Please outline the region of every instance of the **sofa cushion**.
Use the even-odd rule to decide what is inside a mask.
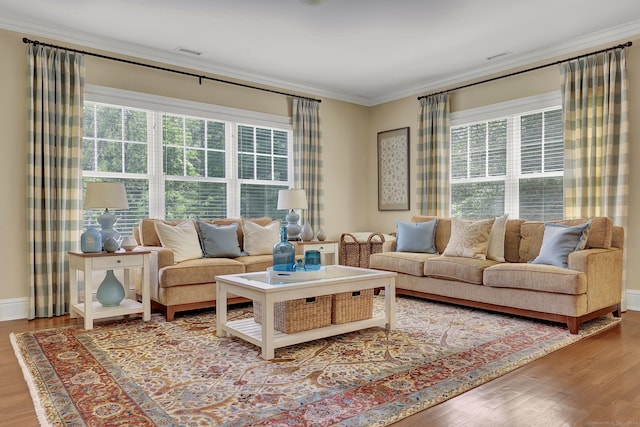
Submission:
[[[572,226],[586,223],[587,221],[591,220],[591,225],[589,228],[589,235],[584,249],[597,248],[610,248],[611,246],[613,231],[613,226],[611,218],[605,217],[594,217],[590,219],[589,218],[570,220],[556,221],[552,221],[552,223]],[[521,238],[519,254],[519,262],[527,262],[533,259],[539,254],[544,233],[544,227],[545,223],[540,221],[525,221],[521,226]]]
[[[159,286],[164,288],[178,286],[207,283],[215,283],[215,275],[237,274],[246,272],[243,264],[235,260],[227,258],[202,258],[200,259],[188,260],[178,264],[160,269],[159,274]]]
[[[588,232],[591,222],[589,221],[583,224],[572,226],[551,223],[545,224],[545,229],[542,243],[539,255],[529,262],[535,264],[546,264],[564,268],[568,268],[568,257],[570,253],[584,248],[587,240]]]
[[[434,254],[438,253],[435,247],[435,234],[439,220],[437,218],[430,221],[417,223],[413,222],[396,221],[397,236],[396,237],[396,251],[401,252],[406,252],[429,253]]]
[[[146,218],[141,221],[139,225],[140,241],[143,246],[161,246],[160,240],[155,230],[154,223],[159,222],[171,225],[175,225],[185,220],[163,220],[150,218]],[[199,219],[202,221],[209,224],[224,225],[229,225],[234,223],[238,224],[238,242],[242,245],[243,241],[243,237],[242,219],[236,218],[227,218],[223,219]],[[263,226],[271,222],[273,220],[269,217],[261,217],[259,218],[252,218],[247,220]]]
[[[491,229],[486,257],[488,259],[504,262],[505,260],[505,239],[506,225],[508,218],[508,214],[501,215],[503,216],[496,217]]]
[[[493,218],[474,221],[456,218],[452,218],[451,235],[448,244],[442,255],[481,259],[485,260],[488,247],[490,232],[495,219]]]
[[[281,220],[275,220],[264,226],[251,221],[243,221],[243,229],[244,237],[243,250],[249,255],[260,255],[273,254],[273,246],[280,241],[280,232]]]
[[[174,262],[179,263],[186,260],[193,259],[202,258],[202,250],[197,232],[192,221],[187,220],[174,225],[166,224],[162,222],[155,222],[154,227],[162,246],[173,251],[174,255]]]
[[[424,276],[424,266],[425,260],[434,257],[440,257],[436,254],[415,253],[405,252],[384,252],[380,253],[371,254],[369,267],[373,269],[377,269],[409,274],[415,276]]]
[[[587,289],[587,278],[585,273],[553,266],[524,263],[501,263],[488,267],[484,271],[484,286],[499,287],[518,289],[527,289],[537,291],[577,295],[586,293]]]
[[[245,271],[246,273],[257,272],[263,272],[273,265],[273,254],[267,255],[242,256],[234,259],[244,265]]]
[[[234,223],[229,225],[224,225],[208,224],[198,219],[197,223],[199,235],[203,252],[205,258],[216,257],[222,257],[235,258],[241,256],[241,251],[237,235],[238,224]]]
[[[493,260],[483,260],[474,258],[456,257],[452,257],[444,256],[435,257],[427,259],[424,264],[424,276],[442,278],[480,285],[483,284],[483,272],[485,268],[499,263]]]

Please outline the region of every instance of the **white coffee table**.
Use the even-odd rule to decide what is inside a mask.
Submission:
[[[216,276],[216,288],[217,294],[216,315],[217,319],[216,330],[219,337],[234,335],[261,348],[263,359],[274,359],[274,349],[282,347],[372,327],[384,327],[390,330],[395,328],[395,279],[396,273],[369,269],[336,265],[326,266],[326,273],[323,278],[300,282],[270,284],[267,272],[226,275]],[[374,288],[384,288],[385,303],[384,314],[375,314],[372,318],[328,326],[290,334],[286,334],[274,329],[274,303],[283,301],[356,291]],[[253,317],[234,321],[227,321],[227,298],[230,293],[260,302],[262,306],[260,323],[255,322]]]

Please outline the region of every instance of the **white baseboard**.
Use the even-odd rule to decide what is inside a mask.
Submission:
[[[640,290],[627,290],[627,298],[626,300],[627,310],[640,311]]]
[[[0,300],[0,321],[4,321],[22,319],[28,318],[28,298],[16,298],[12,299],[8,299]],[[640,311],[640,290],[627,290],[627,296],[626,300],[627,304],[627,310]]]
[[[29,307],[28,304],[28,298],[17,298],[0,300],[0,321],[6,321],[11,320],[24,319],[28,318]]]

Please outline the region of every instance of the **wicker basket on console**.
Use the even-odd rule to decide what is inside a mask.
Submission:
[[[288,334],[323,327],[330,326],[332,314],[331,313],[332,295],[325,295],[316,297],[277,302],[274,305],[274,329]],[[254,321],[261,323],[262,310],[260,302],[253,300]]]
[[[379,232],[373,232],[367,236],[366,241],[361,237],[356,236],[355,234],[360,235],[364,233],[342,233],[340,240],[340,259],[339,263],[342,265],[367,268],[369,267],[369,259],[371,254],[382,252],[382,248],[385,238],[383,234]]]

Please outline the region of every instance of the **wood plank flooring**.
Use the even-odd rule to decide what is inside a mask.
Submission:
[[[501,377],[393,425],[398,427],[501,426],[594,426],[640,426],[640,312],[629,311],[624,313],[621,325],[562,349]],[[9,340],[9,333],[64,326],[77,323],[65,315],[59,318],[0,322],[0,426],[14,426],[27,427],[39,425],[26,384]]]

